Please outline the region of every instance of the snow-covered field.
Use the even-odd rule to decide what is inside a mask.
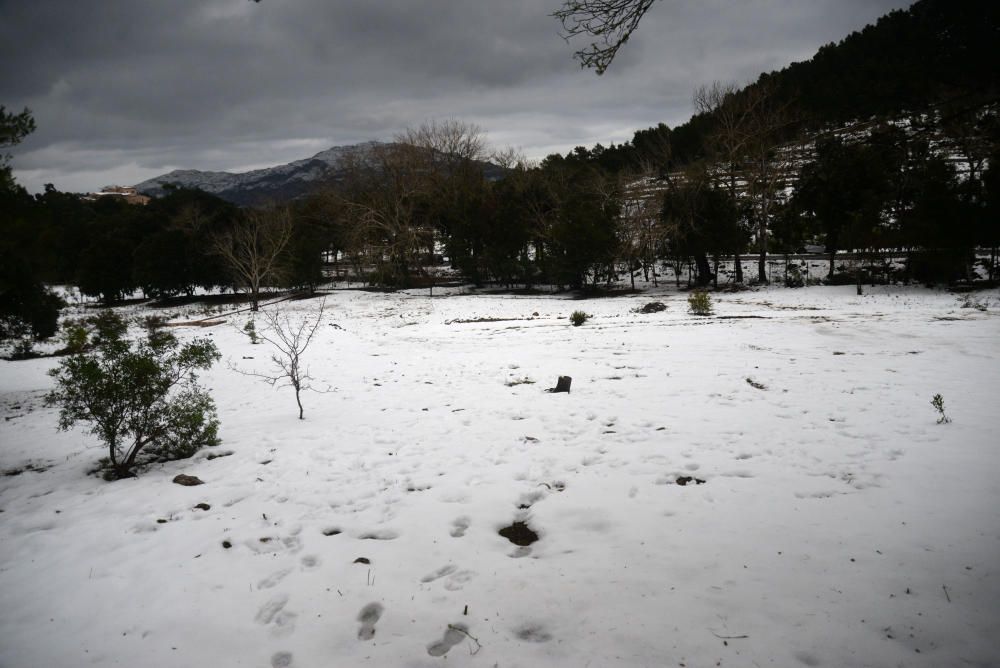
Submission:
[[[1000,294],[979,293],[989,310],[962,309],[957,295],[924,289],[874,288],[861,298],[849,287],[716,294],[716,317],[689,316],[684,295],[670,291],[583,301],[556,296],[382,294],[339,290],[327,300],[327,321],[307,355],[313,375],[334,391],[304,396],[305,420],[299,422],[293,396],[218,365],[201,377],[218,402],[224,443],[188,460],[155,467],[136,479],[108,483],[86,473],[104,452],[88,434],[55,432],[56,410],[40,405],[54,359],[0,364],[0,470],[39,468],[0,478],[0,664],[3,668],[101,666],[255,666],[266,667],[438,666],[1000,666]],[[182,339],[210,334],[232,362],[253,369],[268,356],[229,325],[176,329]],[[521,548],[497,533],[515,521],[524,521],[540,538]],[[559,375],[573,376],[572,394],[546,394]],[[953,423],[940,425],[930,399],[939,392]],[[566,316],[578,308],[594,315],[582,328],[570,327]],[[198,475],[206,484],[187,488],[170,482],[179,473]],[[658,298],[669,310],[646,315],[631,310]],[[315,300],[284,304],[294,314],[314,310]]]

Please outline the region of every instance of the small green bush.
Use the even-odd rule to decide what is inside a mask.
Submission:
[[[62,339],[65,345],[65,351],[69,354],[74,354],[82,352],[86,349],[89,343],[89,331],[85,324],[77,320],[72,320],[64,323],[62,327]]]
[[[247,322],[243,328],[243,332],[250,340],[252,344],[259,344],[260,340],[259,336],[257,332],[254,320],[251,317]]]
[[[935,394],[931,402],[932,405],[939,414],[938,424],[946,424],[951,422],[951,420],[945,413],[943,398],[941,394]]]
[[[207,340],[196,340],[182,346],[172,334],[161,330],[148,332],[145,338],[134,342],[126,339],[127,322],[109,310],[90,320],[95,328],[91,351],[76,352],[50,372],[57,386],[46,397],[47,404],[60,407],[58,428],[66,431],[79,422],[89,423],[91,433],[98,437],[108,449],[109,477],[121,478],[133,475],[134,468],[148,462],[189,457],[201,447],[218,444],[218,422],[213,401],[197,384],[195,370],[208,368],[221,357],[214,344]]]
[[[573,312],[569,318],[573,326],[580,326],[586,322],[591,316],[591,315],[579,310]]]
[[[703,316],[710,316],[713,312],[713,307],[710,295],[706,292],[702,291],[693,291],[688,298],[689,309],[692,314]]]

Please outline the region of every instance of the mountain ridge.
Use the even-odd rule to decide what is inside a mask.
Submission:
[[[369,152],[382,142],[372,141],[358,144],[331,147],[310,157],[271,167],[242,172],[210,171],[190,169],[179,169],[142,181],[134,186],[140,193],[156,197],[162,196],[166,191],[165,185],[202,190],[238,205],[254,205],[269,200],[283,201],[297,198],[308,193],[320,183],[338,178],[344,170],[349,156]]]

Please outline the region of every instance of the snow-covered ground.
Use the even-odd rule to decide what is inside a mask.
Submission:
[[[977,293],[987,311],[961,307],[958,295],[922,289],[872,288],[861,298],[849,287],[715,294],[716,317],[689,316],[684,295],[667,290],[636,296],[577,301],[561,296],[382,294],[340,290],[327,298],[327,321],[307,355],[312,373],[333,391],[305,396],[305,421],[298,421],[293,395],[240,375],[221,363],[201,377],[218,402],[224,443],[188,460],[155,467],[136,479],[108,483],[86,473],[104,452],[88,434],[55,432],[56,410],[40,405],[54,359],[0,363],[0,470],[39,468],[0,478],[0,667],[106,666],[500,666],[988,666],[1000,664],[1000,402],[1000,294]],[[268,352],[226,326],[177,329],[182,339],[210,334],[234,365],[263,365]],[[540,539],[519,548],[497,532],[515,521],[525,521]],[[572,394],[546,394],[559,375],[573,376]],[[631,310],[657,298],[668,305],[666,312],[639,315]],[[940,425],[930,399],[939,392],[952,423]],[[206,484],[187,488],[170,482],[179,473],[198,475]],[[579,309],[594,315],[583,327],[570,327],[566,316]],[[282,305],[298,316],[317,308],[314,300]]]

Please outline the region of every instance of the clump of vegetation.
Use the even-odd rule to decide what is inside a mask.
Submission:
[[[143,318],[141,324],[148,332],[153,333],[165,327],[167,319],[160,315],[148,315]]]
[[[805,286],[806,282],[799,265],[793,264],[787,267],[784,283],[787,288],[800,288]]]
[[[529,384],[533,384],[536,382],[529,377],[526,376],[521,378],[516,378],[508,380],[505,384],[508,387],[512,387],[520,385]]]
[[[260,344],[260,338],[257,332],[253,317],[247,321],[243,328],[244,334],[249,338],[252,344]]]
[[[8,359],[13,361],[33,359],[38,356],[34,349],[34,341],[29,337],[25,337],[14,342]]]
[[[646,304],[641,307],[637,307],[634,311],[635,313],[650,314],[664,311],[668,308],[663,302],[655,301]]]
[[[987,311],[988,307],[986,302],[982,301],[971,295],[966,295],[962,301],[961,308],[972,308],[982,312]]]
[[[216,346],[208,340],[195,340],[182,346],[172,334],[158,330],[147,332],[145,338],[134,342],[126,339],[127,322],[110,310],[91,319],[95,331],[88,344],[90,350],[74,353],[49,373],[56,380],[56,388],[46,396],[46,403],[59,407],[59,429],[68,430],[79,422],[89,423],[91,432],[109,449],[107,478],[118,479],[134,475],[134,469],[144,463],[187,458],[202,447],[219,444],[218,421],[213,400],[197,383],[196,370],[208,368],[221,357]]]
[[[62,327],[62,339],[64,344],[64,351],[68,354],[76,354],[82,352],[87,348],[89,341],[89,331],[84,322],[77,320],[71,320],[64,323]]]
[[[704,291],[694,291],[688,297],[689,310],[693,315],[706,316],[712,315],[713,311],[713,306],[710,295]]]
[[[586,321],[592,317],[591,315],[579,310],[572,312],[569,318],[573,326],[579,326],[583,325]]]
[[[937,421],[938,424],[943,424],[950,423],[951,419],[945,414],[945,412],[942,394],[935,394],[931,401],[932,406],[936,409],[939,414],[939,417]]]
[[[29,264],[12,249],[0,248],[0,341],[21,341],[22,347],[27,340],[27,349],[30,350],[32,341],[41,341],[54,335],[58,330],[58,319],[60,310],[66,303],[57,295],[49,290],[35,277]]]

